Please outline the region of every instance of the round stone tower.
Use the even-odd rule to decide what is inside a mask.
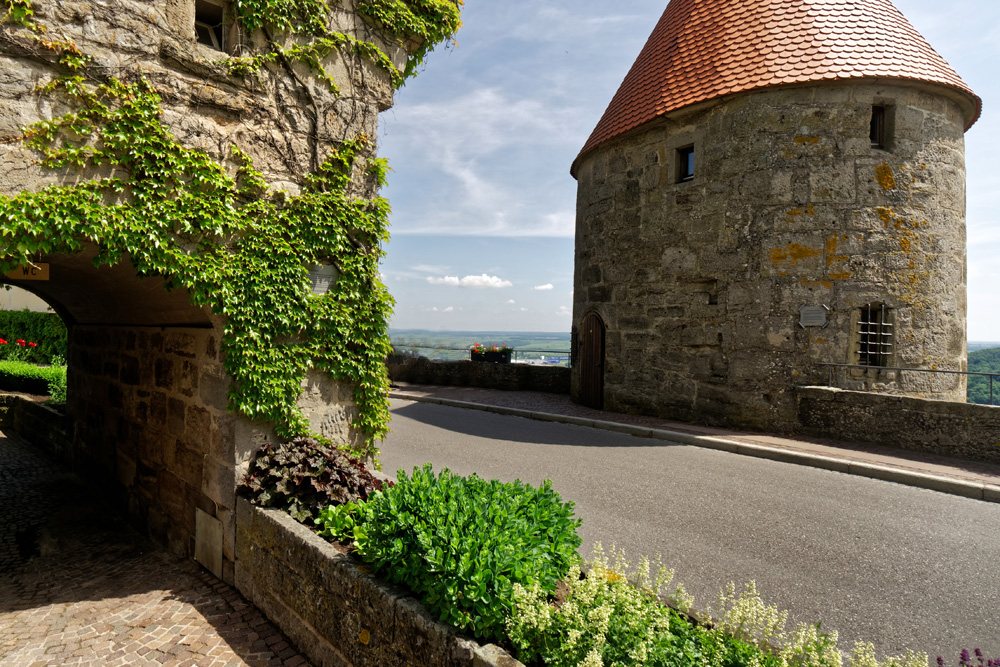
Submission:
[[[842,388],[861,388],[965,402],[963,376],[899,372],[896,368],[966,370],[966,261],[964,131],[978,118],[982,102],[888,0],[812,0],[806,3],[765,0],[672,0],[571,170],[578,182],[575,272],[573,396],[591,406],[692,420],[771,429],[791,428],[795,420],[794,386],[833,382]],[[857,366],[831,369],[825,362]]]

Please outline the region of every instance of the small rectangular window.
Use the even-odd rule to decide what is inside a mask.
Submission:
[[[872,113],[870,129],[870,135],[871,147],[876,148],[883,149],[887,148],[886,120],[886,106],[876,105],[872,107]]]
[[[858,327],[858,364],[863,366],[882,367],[887,367],[893,350],[893,337],[892,310],[883,304],[868,304],[859,312]]]
[[[221,51],[226,50],[225,37],[226,12],[223,4],[209,0],[195,0],[195,29],[196,39],[200,43]]]
[[[677,170],[678,175],[677,182],[693,181],[695,170],[695,160],[694,145],[677,149]]]

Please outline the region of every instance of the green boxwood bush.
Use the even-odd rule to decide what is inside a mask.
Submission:
[[[429,463],[421,469],[415,467],[411,477],[399,469],[397,483],[358,504],[351,521],[345,521],[345,506],[322,512],[318,521],[334,534],[350,527],[360,556],[385,580],[409,587],[438,619],[474,634],[478,639],[501,640],[505,635],[505,622],[512,610],[514,583],[552,593],[577,559],[576,550],[582,542],[576,531],[581,522],[573,517],[573,502],[563,502],[547,480],[538,489],[518,481],[511,483],[455,475],[445,468],[436,476]]]
[[[53,395],[53,402],[65,402],[66,372],[65,366],[37,366],[28,362],[16,361],[0,361],[0,390],[20,392],[41,395]]]
[[[4,340],[7,344],[0,344],[0,360],[15,360],[39,363],[51,363],[54,357],[66,359],[68,342],[67,329],[61,318],[53,313],[42,313],[25,310],[17,311],[0,310],[0,340]],[[35,347],[20,346],[15,342],[19,339],[36,343]]]

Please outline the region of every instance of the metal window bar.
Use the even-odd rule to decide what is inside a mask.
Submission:
[[[890,309],[880,304],[869,304],[861,310],[858,325],[859,341],[858,356],[860,365],[868,367],[886,367],[892,352],[893,340],[892,325],[890,315]]]
[[[994,379],[1000,386],[1000,374],[994,373],[958,371],[931,369],[923,369],[896,367],[877,367],[879,371],[915,372],[920,373],[945,374],[989,377],[990,401],[989,405],[995,405]],[[834,387],[834,369],[839,368],[872,369],[871,365],[828,363],[819,363],[818,366],[830,368],[829,375],[828,385]]]

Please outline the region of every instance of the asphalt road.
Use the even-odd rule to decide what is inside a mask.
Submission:
[[[581,554],[589,554],[593,541],[624,548],[630,559],[659,554],[703,609],[726,583],[755,580],[764,600],[790,611],[795,621],[822,622],[824,631],[838,630],[842,649],[852,647],[855,639],[872,641],[880,654],[897,654],[909,647],[957,665],[960,649],[979,647],[990,657],[1000,657],[1000,505],[855,476],[585,428],[429,404],[392,400],[392,432],[381,446],[383,470],[389,473],[428,463],[460,473],[536,484],[549,477],[565,500],[572,500],[583,522]]]

